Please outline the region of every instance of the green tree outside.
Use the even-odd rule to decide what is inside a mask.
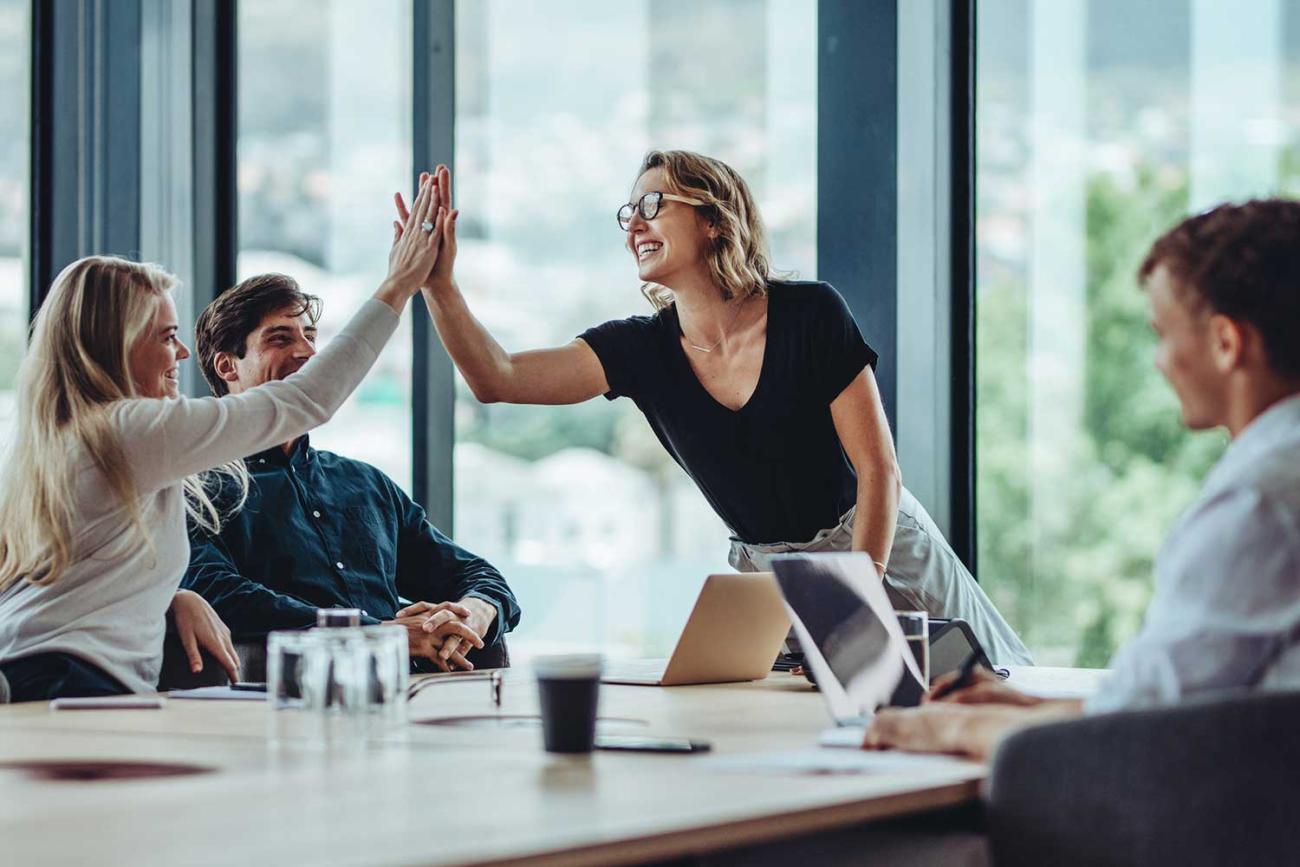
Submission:
[[[1227,444],[1222,433],[1189,433],[1181,424],[1176,397],[1152,364],[1155,340],[1146,321],[1145,297],[1136,284],[1136,270],[1152,241],[1185,214],[1188,200],[1187,172],[1145,167],[1128,186],[1103,173],[1089,177],[1086,189],[1086,334],[1082,424],[1073,442],[1054,444],[1069,482],[1058,491],[1070,520],[1062,527],[1034,533],[1029,473],[1028,288],[1023,276],[1008,272],[980,287],[977,310],[977,455],[979,574],[985,586],[1044,664],[1103,667],[1117,646],[1136,632],[1153,588],[1153,561],[1163,538],[1195,495],[1202,479]]]

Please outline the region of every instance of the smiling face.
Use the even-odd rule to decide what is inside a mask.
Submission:
[[[1198,303],[1192,292],[1177,285],[1176,279],[1164,265],[1155,268],[1147,282],[1150,324],[1157,337],[1154,364],[1170,385],[1179,399],[1184,425],[1193,430],[1209,429],[1225,423],[1227,379],[1230,368],[1225,369],[1221,344],[1214,322],[1216,318],[1205,305]]]
[[[710,229],[694,206],[664,198],[654,219],[646,221],[635,208],[626,233],[625,245],[636,261],[640,280],[672,287],[675,277],[705,269],[705,256],[710,240]],[[642,174],[632,191],[630,201],[635,205],[645,193],[654,191],[670,192],[664,168],[655,167]]]
[[[317,329],[310,316],[299,307],[288,307],[267,315],[245,340],[245,350],[242,357],[230,352],[218,352],[212,361],[217,375],[226,383],[230,393],[239,393],[270,381],[281,380],[298,371],[316,352]]]
[[[130,372],[136,392],[140,397],[159,398],[179,398],[179,362],[190,356],[190,351],[179,338],[177,313],[174,301],[169,293],[163,292],[158,297],[156,311],[151,323],[134,343],[129,354]]]

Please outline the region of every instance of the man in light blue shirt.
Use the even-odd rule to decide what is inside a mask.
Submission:
[[[1202,491],[1163,544],[1155,565],[1155,592],[1140,633],[1116,652],[1108,678],[1089,702],[1037,700],[986,676],[942,700],[914,709],[880,711],[867,734],[866,747],[952,752],[987,757],[1007,734],[1025,726],[1073,716],[1175,703],[1188,697],[1229,689],[1300,689],[1300,201],[1264,200],[1221,206],[1185,220],[1154,243],[1138,274],[1148,293],[1151,323],[1159,341],[1154,362],[1179,397],[1184,423],[1193,430],[1226,427],[1233,443],[1206,479]]]

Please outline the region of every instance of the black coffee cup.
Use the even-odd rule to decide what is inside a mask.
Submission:
[[[545,750],[556,753],[589,753],[594,749],[594,744],[602,660],[598,654],[578,654],[572,655],[538,657],[533,662],[533,669],[537,679]]]

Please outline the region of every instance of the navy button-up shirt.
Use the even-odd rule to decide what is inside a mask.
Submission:
[[[287,456],[279,445],[246,459],[252,483],[244,509],[226,521],[218,537],[191,526],[191,560],[181,586],[202,594],[238,638],[260,637],[273,630],[315,626],[317,608],[342,607],[362,609],[366,624],[392,619],[405,600],[436,602],[478,597],[495,605],[498,614],[483,641],[490,646],[519,622],[520,609],[504,578],[492,565],[453,543],[430,523],[423,508],[412,501],[387,475],[369,464],[313,449],[304,435]]]

